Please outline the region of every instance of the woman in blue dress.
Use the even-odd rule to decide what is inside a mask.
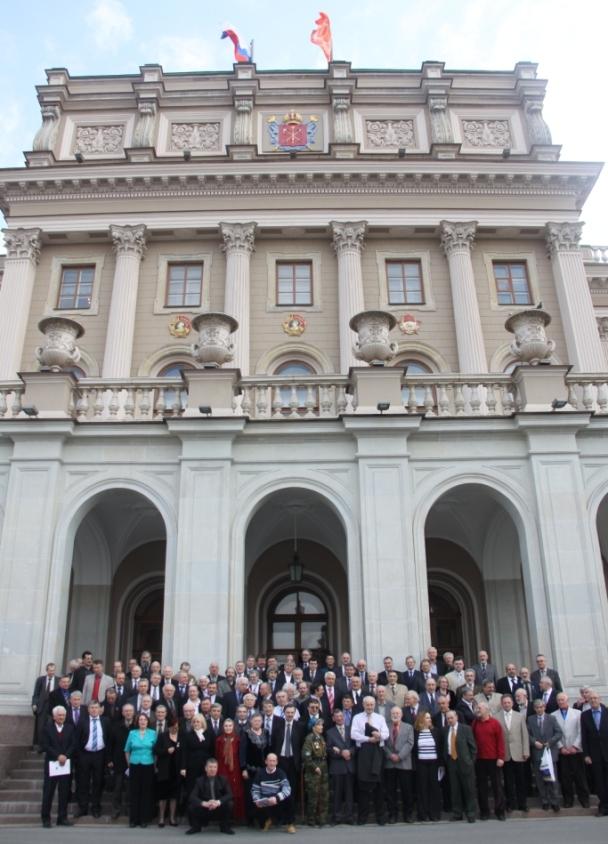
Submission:
[[[139,826],[143,828],[147,827],[153,811],[154,777],[154,750],[157,739],[155,730],[149,728],[149,718],[144,714],[139,714],[137,718],[137,728],[129,732],[125,748],[126,761],[129,773],[130,790],[129,825],[131,829]]]

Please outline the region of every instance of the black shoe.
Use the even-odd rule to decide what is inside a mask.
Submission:
[[[92,817],[96,819],[99,819],[101,816],[101,811],[97,810],[94,810],[92,813]]]
[[[114,810],[112,813],[112,818],[113,820],[117,820],[120,816],[121,815],[121,811],[119,810]]]
[[[171,821],[170,819],[169,824],[169,825],[173,827],[177,827],[178,825],[177,821]]]
[[[458,814],[453,814],[450,819],[452,821],[461,821],[463,820],[463,816]]]
[[[556,814],[560,812],[560,807],[558,804],[555,804],[551,807],[553,811]]]
[[[148,826],[148,824],[146,823],[141,823],[140,826],[142,828],[147,828]]]
[[[52,825],[50,820],[43,820],[42,823],[42,827],[47,829],[51,828]]]
[[[505,821],[506,819],[506,817],[504,813],[498,813],[500,814],[496,814],[496,819],[499,821]]]
[[[234,829],[227,827],[225,828],[221,828],[220,831],[221,833],[230,835],[234,835],[235,833]]]
[[[546,811],[550,811],[549,810],[550,807],[548,803],[542,803],[542,810]]]
[[[158,823],[158,827],[160,828],[164,828],[165,826],[165,822],[163,821],[159,821]]]
[[[476,821],[476,820],[475,816],[471,815],[472,816],[467,816],[467,822],[470,823],[475,823]]]
[[[396,824],[397,822],[397,817],[395,816],[389,816],[388,821],[389,824]]]
[[[357,825],[364,826],[362,825],[366,825],[367,821],[362,819],[360,819],[357,821]]]
[[[56,825],[58,826],[71,827],[75,825],[70,821],[66,819],[62,820],[58,820]]]
[[[130,822],[128,827],[132,829],[137,827],[137,824],[133,822]]]
[[[80,817],[87,816],[88,814],[88,810],[86,809],[79,808],[75,810],[73,814],[74,818],[78,818]]]
[[[529,807],[527,805],[519,807],[519,810],[525,813],[529,813]]]
[[[192,827],[185,831],[186,836],[187,835],[191,835],[196,834],[201,832],[201,828]]]
[[[581,807],[586,809],[590,808],[590,806],[589,801],[580,801],[580,803]]]
[[[564,802],[562,807],[566,809],[573,808],[573,802]]]
[[[489,820],[489,814],[483,813],[481,814],[480,815],[480,819],[481,821],[485,821]]]

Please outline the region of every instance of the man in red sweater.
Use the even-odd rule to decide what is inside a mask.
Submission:
[[[479,703],[478,710],[478,715],[472,726],[477,748],[476,771],[477,786],[481,820],[489,820],[488,781],[491,785],[494,801],[494,807],[496,818],[501,821],[505,821],[505,804],[502,783],[501,769],[504,765],[505,753],[504,739],[501,725],[495,718],[491,717],[489,707],[486,703]]]

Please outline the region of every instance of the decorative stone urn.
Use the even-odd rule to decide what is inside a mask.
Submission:
[[[543,310],[537,309],[527,309],[510,316],[505,323],[506,330],[514,334],[515,338],[509,349],[522,362],[531,365],[536,365],[549,359],[555,348],[555,341],[547,339],[545,329],[551,322],[551,316]]]
[[[372,365],[383,365],[394,358],[398,349],[397,343],[389,340],[390,331],[396,326],[396,318],[390,313],[382,311],[363,311],[352,317],[349,323],[350,328],[358,334],[358,340],[353,349],[356,358]]]
[[[192,356],[205,367],[219,367],[225,363],[232,361],[234,357],[234,345],[231,341],[231,334],[237,330],[238,326],[237,320],[226,314],[219,312],[207,312],[199,315],[192,320],[193,329],[198,332],[198,338],[199,342],[191,346]]]
[[[81,356],[80,351],[75,341],[84,335],[84,328],[77,322],[67,318],[53,316],[41,320],[38,325],[39,330],[45,335],[45,344],[36,348],[36,356],[42,369],[58,372],[73,366],[79,362]]]

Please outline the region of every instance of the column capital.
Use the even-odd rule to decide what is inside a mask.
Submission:
[[[254,241],[256,226],[255,222],[247,223],[220,223],[220,232],[223,239],[222,251],[226,252],[233,251],[244,251],[250,254],[254,251]]]
[[[146,226],[143,224],[134,226],[127,225],[123,226],[110,225],[110,234],[112,238],[114,249],[117,255],[126,254],[133,254],[142,259],[145,253],[146,247]]]
[[[441,245],[447,257],[454,252],[463,250],[470,251],[473,245],[477,225],[477,221],[461,222],[451,222],[444,220],[440,222],[441,232]]]
[[[347,250],[353,250],[360,253],[363,249],[365,236],[367,229],[367,222],[365,221],[340,223],[332,220],[331,225],[333,240],[333,247],[337,254]]]
[[[545,227],[545,237],[547,245],[549,258],[560,252],[578,251],[582,232],[583,223],[575,222],[574,223],[568,222],[562,223],[548,222]]]
[[[42,229],[38,228],[27,229],[21,228],[15,229],[2,229],[7,252],[7,259],[10,260],[28,259],[37,265],[40,255]]]

